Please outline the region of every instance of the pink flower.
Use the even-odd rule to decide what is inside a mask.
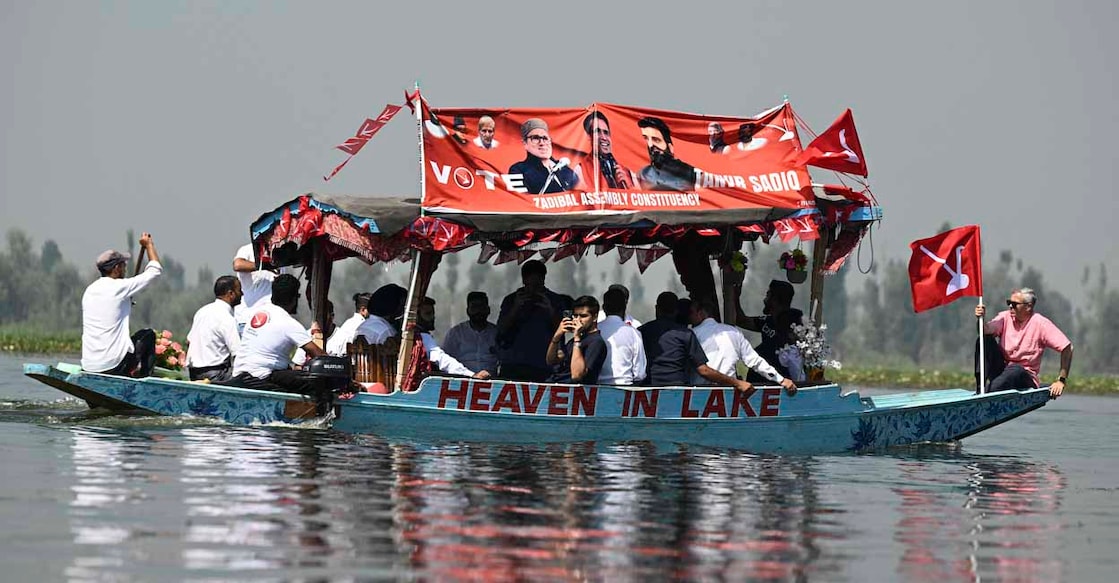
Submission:
[[[173,336],[172,335],[171,331],[167,330],[163,330],[161,334],[162,338],[169,339]]]
[[[166,346],[160,344],[155,347],[155,353],[158,355],[162,355],[167,350]]]
[[[177,366],[179,361],[176,357],[172,356],[167,361],[168,365],[171,367]]]
[[[182,348],[181,344],[177,342],[173,342],[172,344],[171,342],[171,348],[176,352],[182,352]]]
[[[178,360],[185,363],[185,356],[186,356],[184,352],[180,351],[177,355]]]

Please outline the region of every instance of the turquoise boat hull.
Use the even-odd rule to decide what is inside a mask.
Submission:
[[[607,386],[557,385],[430,377],[414,392],[396,392],[385,395],[361,393],[348,400],[336,400],[327,417],[333,429],[349,433],[406,436],[428,439],[525,443],[588,441],[645,441],[727,447],[762,453],[813,453],[873,451],[900,445],[959,440],[1044,406],[1050,399],[1047,388],[976,395],[970,390],[951,389],[865,397],[834,384],[804,388],[791,397],[778,387],[760,387],[748,396],[729,388],[709,387],[630,388]],[[24,374],[83,399],[90,395],[121,409],[139,410],[161,415],[215,417],[234,424],[297,423],[319,416],[312,397],[157,378],[133,379],[61,369],[47,365],[26,364]]]

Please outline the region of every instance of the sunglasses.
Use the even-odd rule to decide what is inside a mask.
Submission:
[[[1020,305],[1028,305],[1027,303],[1023,302],[1017,302],[1010,300],[1006,300],[1006,305],[1010,307],[1015,308],[1019,306]]]

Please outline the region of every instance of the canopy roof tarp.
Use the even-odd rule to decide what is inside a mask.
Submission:
[[[407,260],[412,249],[454,251],[481,242],[493,249],[511,251],[527,248],[586,246],[591,245],[671,247],[686,236],[708,238],[720,237],[731,229],[749,238],[812,240],[819,236],[822,225],[836,226],[859,235],[867,223],[881,218],[881,210],[865,197],[844,187],[813,185],[817,207],[794,212],[779,219],[744,220],[739,216],[725,216],[724,220],[697,224],[664,224],[645,219],[628,225],[609,224],[587,225],[575,220],[551,227],[510,216],[491,217],[494,222],[482,221],[486,229],[479,228],[478,222],[464,222],[423,214],[417,198],[305,194],[261,215],[251,226],[252,241],[262,259],[275,267],[306,262],[310,240],[324,241],[327,257],[332,260],[356,256],[367,262]],[[547,253],[554,260],[583,253],[579,251]]]

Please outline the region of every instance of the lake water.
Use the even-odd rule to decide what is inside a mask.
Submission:
[[[956,444],[917,447],[875,455],[761,456],[730,450],[688,447],[660,448],[641,442],[525,446],[491,445],[481,442],[435,443],[282,427],[243,428],[154,417],[94,416],[79,402],[21,375],[22,358],[0,355],[0,581],[154,581],[460,579],[553,581],[744,580],[849,581],[1114,581],[1119,567],[1119,469],[1116,452],[1119,399],[1068,395],[1029,415]]]

